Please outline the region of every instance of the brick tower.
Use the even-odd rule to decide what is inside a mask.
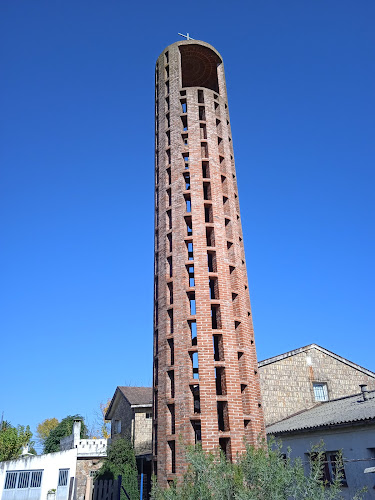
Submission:
[[[212,450],[220,446],[229,458],[243,451],[245,440],[254,444],[264,428],[246,268],[223,63],[220,54],[209,44],[194,39],[173,43],[163,51],[156,62],[156,92],[155,205],[154,354],[154,414],[153,437],[154,470],[161,485],[183,474],[186,469],[184,446],[201,440],[203,449]]]

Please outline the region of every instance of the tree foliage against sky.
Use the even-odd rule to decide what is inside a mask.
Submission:
[[[37,425],[37,436],[39,443],[43,446],[51,431],[56,428],[59,423],[59,421],[55,418],[50,418],[46,419]]]
[[[22,451],[22,447],[28,444],[32,446],[34,442],[31,442],[32,434],[29,426],[20,426],[14,427],[8,422],[4,421],[0,430],[0,462],[15,459],[19,457]]]
[[[82,420],[80,438],[87,438],[87,429],[82,416],[77,415],[71,416],[69,415],[63,419],[55,428],[51,430],[47,438],[44,443],[43,453],[51,453],[55,452],[60,451],[60,440],[65,437],[71,435],[73,430],[73,423],[76,418]]]
[[[112,442],[108,449],[107,459],[106,457],[101,468],[97,474],[96,479],[116,479],[120,474],[122,477],[122,484],[130,497],[131,500],[138,500],[139,498],[138,482],[137,475],[138,475],[134,450],[129,440],[119,438]],[[126,496],[121,491],[121,500],[126,500]]]
[[[307,473],[300,458],[292,460],[289,455],[290,449],[286,457],[281,452],[281,444],[271,441],[268,447],[255,448],[249,445],[245,454],[239,458],[237,463],[228,462],[222,453],[205,453],[200,447],[187,449],[187,459],[189,466],[182,482],[164,490],[155,483],[152,492],[152,500],[278,500],[337,500],[342,499],[341,492],[342,464],[338,459],[336,476],[328,488],[322,478],[322,470],[324,466],[325,455],[321,445],[311,450],[315,460],[311,460],[309,469]],[[359,492],[353,499],[360,500],[363,492]]]

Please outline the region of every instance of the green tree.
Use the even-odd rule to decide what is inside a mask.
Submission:
[[[119,438],[112,442],[108,449],[107,456],[97,474],[95,479],[116,479],[120,474],[122,477],[122,484],[131,499],[132,500],[138,500],[139,496],[136,460],[133,448],[129,440]],[[126,500],[125,494],[121,491],[121,500]]]
[[[14,459],[19,457],[22,451],[22,447],[28,444],[32,447],[34,443],[31,441],[32,433],[29,426],[20,426],[15,427],[11,426],[9,422],[4,421],[0,430],[0,462]]]
[[[38,424],[37,429],[37,437],[39,442],[41,446],[43,446],[51,431],[56,428],[59,423],[59,421],[55,418],[49,418]]]
[[[60,451],[60,440],[65,437],[71,435],[73,431],[73,426],[74,420],[79,419],[82,421],[80,437],[83,438],[87,438],[87,429],[85,425],[82,417],[78,415],[65,417],[55,428],[51,430],[47,438],[44,443],[43,453],[51,453],[55,452]]]
[[[336,478],[327,486],[322,478],[325,456],[323,449],[319,446],[312,449],[310,466],[307,474],[301,459],[291,459],[289,449],[286,457],[281,452],[281,444],[271,440],[268,446],[254,447],[248,446],[246,452],[234,463],[229,462],[222,453],[206,453],[199,447],[187,448],[187,460],[189,464],[187,472],[180,483],[174,483],[171,488],[162,489],[154,482],[152,493],[153,500],[227,500],[337,500],[341,498],[342,461],[338,460],[336,464]],[[361,491],[353,498],[360,500],[365,491]]]

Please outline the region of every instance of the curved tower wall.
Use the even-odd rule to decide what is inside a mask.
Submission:
[[[201,41],[190,40],[175,43],[164,50],[156,62],[155,219],[154,342],[154,407],[153,440],[154,470],[162,484],[183,474],[186,469],[184,446],[201,440],[203,449],[210,450],[221,447],[230,459],[244,450],[244,442],[256,443],[259,435],[264,436],[263,417],[241,224],[237,185],[223,63],[221,57],[213,47]]]

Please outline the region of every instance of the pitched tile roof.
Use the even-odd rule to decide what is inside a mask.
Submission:
[[[153,399],[152,395],[153,391],[152,387],[138,387],[122,386],[118,386],[118,388],[121,392],[124,395],[131,405],[145,405],[152,404],[152,399]]]
[[[368,400],[364,402],[362,394],[345,397],[330,401],[320,403],[310,409],[305,410],[273,424],[267,427],[267,434],[279,435],[284,433],[301,432],[318,428],[330,427],[367,421],[375,424],[375,391],[368,391]]]

